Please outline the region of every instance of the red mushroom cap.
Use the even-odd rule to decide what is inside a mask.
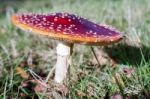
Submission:
[[[13,15],[12,18],[12,22],[17,26],[23,29],[32,31],[33,32],[44,35],[46,35],[54,39],[57,39],[72,43],[79,43],[99,45],[106,45],[114,43],[122,39],[122,35],[117,31],[114,29],[107,26],[95,24],[96,23],[91,22],[86,19],[80,17],[73,14],[63,13],[57,13],[53,14],[23,14]]]

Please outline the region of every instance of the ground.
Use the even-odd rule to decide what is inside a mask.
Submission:
[[[59,98],[76,99],[80,98],[87,99],[107,99],[111,98],[114,99],[118,99],[115,97],[122,97],[132,99],[149,99],[150,97],[150,44],[149,46],[150,40],[150,1],[148,0],[79,0],[18,0],[2,0],[0,6],[0,98],[6,99],[13,98],[40,98],[38,99],[47,98]],[[74,46],[74,52],[72,56],[72,63],[70,67],[70,72],[65,80],[63,84],[56,84],[53,80],[54,74],[53,67],[56,61],[56,45],[58,41],[50,39],[50,38],[32,33],[29,31],[25,31],[21,30],[14,26],[11,22],[11,15],[15,13],[27,13],[25,12],[38,13],[67,12],[72,13],[85,18],[98,24],[105,24],[113,26],[125,36],[123,40],[117,44],[109,46],[93,46],[94,49],[101,66],[99,66],[91,50],[91,46],[82,45],[76,44]],[[44,81],[50,70],[50,72],[52,73],[47,85]]]

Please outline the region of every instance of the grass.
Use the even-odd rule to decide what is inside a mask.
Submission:
[[[40,0],[42,1],[34,0],[20,0],[22,1],[14,0],[5,0],[0,5],[0,72],[0,98],[6,99],[11,98],[43,98],[50,97],[56,98],[89,99],[100,99],[107,98],[113,96],[117,93],[125,97],[131,97],[131,99],[149,99],[150,97],[150,44],[149,46],[150,40],[150,9],[149,0],[136,0],[136,2],[132,0],[62,0],[56,0],[58,1],[50,0]],[[45,92],[36,90],[42,88],[38,86],[35,90],[36,84],[39,85],[41,84],[31,81],[39,78],[34,78],[29,71],[29,67],[44,80],[49,71],[51,70],[54,65],[56,61],[55,45],[57,44],[57,41],[47,38],[43,36],[33,34],[26,31],[22,31],[11,24],[10,18],[12,14],[17,12],[27,12],[40,13],[63,12],[68,12],[77,14],[99,24],[101,23],[111,25],[115,27],[120,31],[127,37],[121,42],[112,46],[103,47],[97,46],[93,48],[99,53],[102,48],[108,55],[107,63],[103,69],[100,69],[96,62],[93,61],[94,57],[91,51],[89,46],[75,44],[74,48],[73,59],[73,63],[71,67],[70,78],[64,81],[64,85],[59,88],[53,82],[53,73],[49,82],[49,89]],[[128,78],[124,72],[124,68],[134,69],[133,75]],[[22,72],[19,74],[15,69],[21,67]],[[24,75],[28,75],[27,74],[31,77],[25,79]],[[112,60],[116,63],[111,62]]]

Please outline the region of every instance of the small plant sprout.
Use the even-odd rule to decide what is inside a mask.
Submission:
[[[55,71],[55,76],[54,80],[58,83],[61,83],[66,76],[69,63],[69,57],[71,54],[73,50],[73,44],[76,43],[91,45],[107,45],[115,43],[121,40],[122,39],[122,35],[117,31],[114,29],[104,25],[99,25],[89,21],[86,19],[80,17],[73,14],[65,13],[52,13],[50,14],[17,14],[12,16],[12,20],[13,24],[14,24],[20,28],[25,30],[29,30],[36,33],[41,34],[60,41],[56,47],[57,59]]]

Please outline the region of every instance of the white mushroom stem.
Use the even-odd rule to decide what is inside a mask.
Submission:
[[[59,43],[57,46],[56,51],[57,49],[57,61],[55,67],[55,76],[54,80],[58,83],[61,83],[66,76],[69,63],[69,57],[71,53],[72,49],[72,44],[64,43]]]

